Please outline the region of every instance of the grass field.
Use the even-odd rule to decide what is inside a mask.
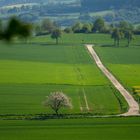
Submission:
[[[124,85],[130,88],[132,88],[134,86],[139,86],[140,84],[140,46],[132,46],[134,47],[126,48],[121,48],[103,47],[97,47],[95,48],[99,55],[106,65],[119,79]]]
[[[9,85],[5,84],[7,85],[0,85],[0,108],[1,106],[0,113],[3,114],[26,114],[47,113],[55,113],[50,110],[51,109],[46,109],[42,104],[45,99],[45,98],[50,92],[57,91],[62,91],[72,98],[72,102],[74,107],[73,109],[68,111],[64,110],[61,110],[61,113],[77,113],[84,112],[82,113],[88,112],[92,112],[96,114],[107,114],[120,113],[120,107],[118,101],[115,96],[115,92],[117,95],[117,91],[113,91],[109,86],[76,86],[56,85],[33,85],[27,84],[25,85],[21,84]],[[84,98],[83,89],[85,90],[90,110],[88,111],[86,107],[86,104]],[[82,106],[83,110],[80,110]]]
[[[112,38],[111,40],[111,35],[107,34],[101,34],[95,33],[97,34],[63,34],[63,35],[60,39],[60,44],[63,45],[75,45],[80,44],[78,45],[90,43],[93,44],[100,46],[108,47],[110,46],[111,48],[114,44],[114,40]],[[53,44],[55,43],[55,39],[54,42],[50,37],[42,36],[41,37],[35,38],[30,39],[29,43],[37,43],[39,42],[43,44]],[[140,46],[140,36],[137,36],[137,35],[133,38],[135,39],[131,42],[131,46]],[[127,40],[121,40],[120,42],[120,46],[123,47],[125,47],[127,43]]]
[[[18,117],[25,119],[26,114],[30,118],[35,116],[38,114],[53,114],[52,110],[45,108],[42,104],[48,94],[54,91],[62,91],[72,98],[73,109],[69,110],[64,109],[60,110],[60,113],[72,114],[85,113],[89,112],[97,115],[114,114],[125,112],[128,106],[123,97],[115,90],[107,79],[103,75],[96,66],[88,53],[84,47],[83,43],[92,43],[103,47],[95,47],[96,50],[105,64],[127,87],[138,86],[140,85],[139,73],[140,61],[139,37],[138,35],[131,45],[134,47],[126,48],[124,47],[125,41],[122,42],[120,48],[112,48],[113,41],[109,35],[95,34],[84,35],[82,34],[71,34],[69,35],[64,35],[60,41],[60,45],[54,45],[54,42],[48,37],[39,37],[30,39],[29,43],[26,44],[16,43],[9,46],[1,43],[0,48],[0,140],[42,140],[46,139],[51,140],[98,140],[139,140],[140,136],[140,121],[139,117],[121,118],[118,117],[114,118],[103,118],[63,119],[39,121],[35,120],[2,120],[3,116],[7,119],[19,119]],[[88,110],[84,96],[85,93],[88,104],[89,110]]]
[[[78,39],[84,37],[84,35],[80,34],[76,37],[74,34],[73,39],[73,44],[71,46],[67,35],[64,36],[64,42],[60,39],[60,45],[54,45],[51,39],[46,37],[38,37],[30,41],[30,43],[26,44],[17,43],[10,46],[2,45],[0,47],[0,86],[0,114],[25,114],[48,113],[53,113],[52,111],[43,107],[42,103],[47,95],[51,92],[56,91],[62,91],[69,95],[68,96],[72,98],[73,105],[73,109],[69,111],[61,110],[62,113],[81,113],[90,112],[96,114],[118,114],[128,107],[126,103],[116,90],[110,86],[109,82],[98,69],[83,45],[81,45]],[[89,110],[88,109],[84,96],[83,90],[85,91],[88,104]],[[86,41],[91,39],[90,35],[88,36]],[[47,42],[51,41],[48,46],[45,42]],[[120,100],[123,103],[120,106]],[[69,37],[72,37],[71,34]]]
[[[101,119],[94,118],[90,119],[78,119],[58,120],[37,121],[0,121],[0,139],[3,140],[10,140],[8,139],[15,140],[32,140],[30,139],[37,140],[44,140],[45,138],[51,140],[60,140],[58,139],[65,140],[91,140],[89,139],[96,140],[139,140],[140,136],[140,119],[138,118],[103,118]]]

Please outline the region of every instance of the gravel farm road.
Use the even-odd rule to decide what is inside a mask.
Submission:
[[[98,67],[103,73],[110,81],[115,87],[122,95],[125,99],[127,102],[129,106],[129,108],[128,112],[125,113],[120,115],[121,116],[138,116],[139,114],[139,104],[135,101],[133,97],[124,87],[116,78],[104,65],[101,61],[99,57],[93,47],[95,45],[88,44],[90,45],[86,45],[86,47],[89,52],[95,61],[95,63],[96,63]]]

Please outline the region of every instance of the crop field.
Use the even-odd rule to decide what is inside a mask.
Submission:
[[[48,94],[55,91],[62,91],[72,98],[73,109],[68,111],[66,110],[61,110],[61,113],[85,113],[90,112],[96,114],[118,114],[127,109],[127,104],[118,92],[111,86],[109,82],[98,69],[91,58],[84,46],[78,41],[85,36],[81,34],[76,37],[74,34],[73,41],[69,40],[74,44],[70,44],[67,34],[60,41],[60,45],[54,45],[53,41],[48,37],[40,37],[34,38],[28,43],[16,43],[9,46],[2,44],[0,47],[0,110],[0,114],[26,114],[49,113],[53,113],[50,109],[46,109],[43,105],[43,102]],[[87,37],[85,41],[91,40],[92,37],[89,34],[89,38]]]
[[[65,114],[70,114],[74,115],[91,113],[95,115],[106,115],[119,114],[125,112],[129,106],[119,92],[115,90],[110,83],[97,67],[84,46],[85,43],[91,43],[96,45],[95,49],[105,64],[116,76],[123,84],[129,88],[136,88],[140,86],[139,72],[140,68],[140,59],[139,35],[133,42],[132,47],[128,48],[124,47],[125,41],[121,42],[121,48],[112,48],[113,42],[109,35],[97,34],[91,34],[87,35],[81,34],[64,34],[60,40],[60,44],[56,46],[54,41],[48,36],[32,38],[26,43],[17,42],[10,45],[8,45],[1,43],[0,48],[0,140],[39,140],[44,140],[44,138],[51,140],[91,140],[139,140],[140,136],[140,121],[139,117],[129,117],[125,118],[121,117],[107,118],[94,118],[72,119],[50,119],[42,121],[38,120],[2,120],[3,116],[7,119],[12,119],[12,117],[18,119],[25,119],[25,116],[35,116],[42,114],[51,114],[55,113],[49,108],[45,108],[42,103],[50,93],[56,91],[62,91],[72,99],[73,108],[69,110],[61,108],[60,113]]]
[[[140,119],[132,117],[133,118],[102,118],[82,119],[55,120],[39,121],[0,121],[0,139],[3,140],[10,140],[8,139],[17,140],[28,140],[32,140],[30,139],[37,140],[44,140],[44,138],[51,140],[60,140],[58,139],[65,140],[91,140],[89,139],[96,140],[139,140],[140,136]]]
[[[82,34],[78,33],[80,34],[65,34],[61,37],[59,42],[61,43],[59,44],[66,45],[78,45],[76,44],[80,45],[79,44],[91,43],[103,45],[113,44],[113,40],[111,39],[110,35],[102,34]],[[49,37],[46,38],[46,36],[40,36],[42,37],[32,38],[29,42],[33,43],[37,43],[38,42],[50,44],[55,43],[55,39],[53,42],[52,39]]]
[[[99,54],[101,58],[109,69],[115,74],[124,85],[130,88],[132,88],[134,86],[139,86],[140,84],[140,46],[132,46],[134,47],[126,48],[120,48],[104,47],[97,47],[95,48],[98,53]],[[140,45],[140,44],[136,44],[139,45]]]

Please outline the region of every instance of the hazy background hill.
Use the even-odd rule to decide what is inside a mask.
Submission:
[[[77,21],[81,21],[85,22],[90,21],[90,22],[95,20],[99,17],[103,17],[106,21],[110,23],[114,22],[118,22],[122,20],[126,20],[127,21],[135,24],[139,24],[140,22],[140,16],[139,18],[140,12],[140,0],[0,0],[0,18],[5,19],[6,19],[13,15],[17,15],[25,20],[33,22],[38,22],[44,18],[49,18],[56,21],[59,25],[65,26],[70,25]]]
[[[18,4],[25,3],[66,3],[77,2],[81,3],[81,6],[83,10],[88,10],[92,11],[99,10],[104,10],[112,8],[117,9],[135,6],[135,7],[139,7],[140,5],[140,0],[38,0],[40,1],[36,0],[0,0],[0,4],[1,6],[4,5]]]
[[[91,11],[100,10],[115,9],[127,8],[134,7],[139,7],[140,5],[140,1],[138,0],[81,0],[82,8],[82,9],[86,10],[84,9]]]

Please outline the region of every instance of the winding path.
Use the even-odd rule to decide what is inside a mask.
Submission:
[[[93,48],[93,45],[86,45],[86,47],[91,55],[94,59],[96,63],[99,68],[110,81],[121,94],[123,95],[129,106],[129,108],[128,112],[127,112],[123,114],[120,115],[122,116],[134,116],[139,115],[139,105],[134,99],[132,96],[123,86],[115,77],[110,71],[109,73],[109,70],[104,66],[99,57]]]

